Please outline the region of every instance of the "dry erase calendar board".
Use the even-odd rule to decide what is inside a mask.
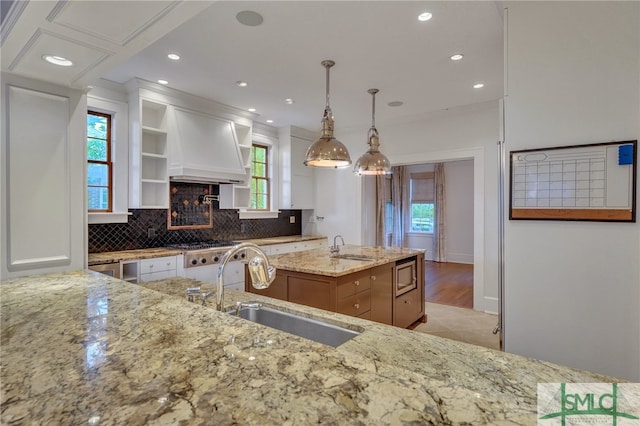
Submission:
[[[567,220],[635,222],[636,199],[637,149],[637,141],[616,142],[514,151],[510,152],[510,219],[537,220]]]

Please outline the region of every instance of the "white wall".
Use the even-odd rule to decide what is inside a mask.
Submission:
[[[414,164],[453,160],[474,159],[474,189],[473,193],[474,213],[474,309],[493,312],[497,312],[497,255],[498,251],[497,230],[497,185],[498,167],[496,142],[498,138],[498,100],[437,112],[409,122],[387,123],[378,120],[377,125],[381,138],[381,149],[389,158],[392,164]],[[318,233],[331,237],[336,234],[342,234],[348,243],[359,244],[365,241],[364,234],[372,232],[363,227],[361,179],[353,175],[351,169],[321,170],[316,175],[316,215],[325,217],[325,221],[317,223]],[[362,129],[336,130],[336,135],[348,148],[354,161],[365,149],[364,141],[368,127]]]
[[[446,227],[446,258],[448,262],[473,263],[473,175],[474,169],[472,160],[444,162],[446,209],[445,213]]]
[[[506,225],[505,298],[505,344],[508,351],[636,381],[640,381],[640,291],[639,250],[640,223],[563,222],[559,221],[509,221]],[[640,109],[640,4],[636,2],[514,2],[508,4],[507,23],[505,134],[507,150],[638,139]]]

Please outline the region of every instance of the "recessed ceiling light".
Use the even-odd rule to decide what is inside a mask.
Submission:
[[[263,17],[259,13],[252,11],[242,11],[236,14],[237,21],[244,25],[249,26],[260,26],[263,22]]]
[[[433,15],[431,13],[427,12],[424,12],[419,15],[418,16],[418,20],[423,22],[431,19]]]
[[[249,108],[248,111],[251,112],[256,112],[256,109],[254,108]]]
[[[272,124],[274,121],[272,119],[268,119],[267,121],[266,119],[266,123]]]
[[[451,56],[450,59],[454,61],[458,61],[462,59],[463,58],[463,54],[455,54]]]
[[[236,81],[236,85],[239,87],[247,87],[248,85],[249,84],[245,81]]]
[[[387,105],[390,107],[398,107],[403,105],[403,102],[401,101],[391,101],[390,103],[389,101]]]
[[[168,83],[168,81],[166,80],[161,79],[157,80],[158,83],[163,85],[167,85]]]
[[[172,60],[176,61],[180,59],[180,56],[177,54],[175,53],[171,53],[167,55],[168,58]]]
[[[42,59],[52,64],[60,66],[65,66],[65,67],[74,65],[72,61],[66,58],[60,56],[52,55],[44,55],[43,54]]]
[[[288,104],[292,104],[296,101],[292,100],[294,99],[289,98],[285,99],[285,102]]]
[[[477,83],[473,85],[473,88],[478,89],[485,87],[483,83]]]

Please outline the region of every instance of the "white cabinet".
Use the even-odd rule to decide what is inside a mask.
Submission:
[[[177,276],[177,256],[167,256],[165,257],[161,257],[149,259],[143,259],[139,261],[140,279],[139,277],[140,282],[144,282],[175,277]]]
[[[314,142],[293,136],[291,137],[291,172],[292,176],[291,181],[291,198],[290,209],[314,209],[315,195],[315,173],[313,168],[304,165],[304,160],[308,147]]]
[[[327,241],[326,237],[321,239],[318,239],[296,242],[279,244],[271,245],[264,247],[263,250],[266,248],[269,255],[275,255],[287,253],[303,251],[326,247],[327,247]]]
[[[139,282],[139,263],[138,259],[133,261],[120,261],[120,279],[130,282],[135,283]]]
[[[288,128],[280,129],[279,135],[280,141],[281,181],[281,187],[280,208],[285,209],[315,209],[315,172],[312,167],[308,167],[304,165],[304,160],[307,150],[314,140],[314,134],[299,128],[292,127]]]
[[[130,148],[130,197],[129,208],[168,208],[169,194],[167,127],[168,105],[141,96],[139,90],[130,94],[130,125],[131,129]]]
[[[220,209],[248,209],[250,205],[251,188],[249,186],[230,184],[220,184]]]

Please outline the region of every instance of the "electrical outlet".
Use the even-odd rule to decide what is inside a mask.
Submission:
[[[148,238],[155,238],[156,235],[155,230],[154,228],[148,228],[147,234]]]
[[[293,216],[290,216],[290,224],[294,224],[295,222],[295,216],[291,215]]]

